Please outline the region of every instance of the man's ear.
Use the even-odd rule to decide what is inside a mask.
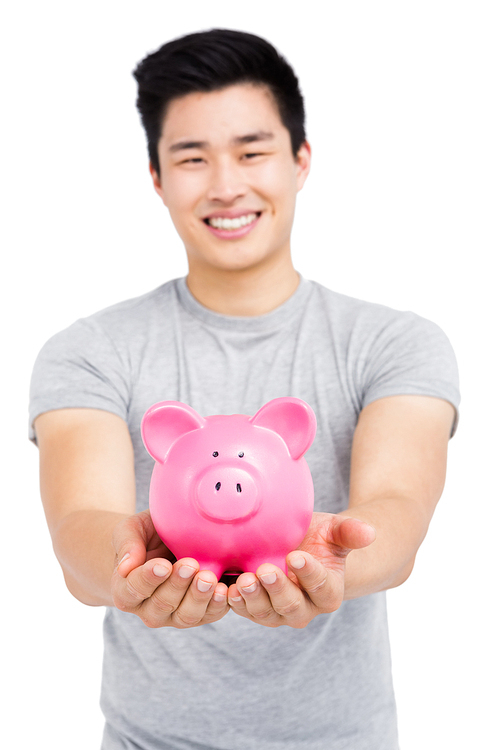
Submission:
[[[297,170],[297,192],[301,190],[310,171],[311,163],[311,148],[309,142],[305,140],[299,149],[295,158]]]
[[[164,195],[160,176],[153,166],[150,160],[149,165],[149,170],[153,181],[153,185],[155,190],[164,203]]]

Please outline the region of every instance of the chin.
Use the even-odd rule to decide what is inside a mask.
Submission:
[[[266,264],[266,262],[271,256],[268,254],[245,252],[243,249],[236,247],[225,248],[225,251],[208,255],[193,254],[190,259],[200,268],[204,267],[207,271],[211,270],[225,272],[242,272]]]

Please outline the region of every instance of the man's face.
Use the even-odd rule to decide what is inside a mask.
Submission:
[[[171,102],[167,111],[158,148],[160,176],[151,168],[155,188],[167,207],[176,228],[186,247],[190,269],[237,271],[279,260],[290,253],[290,240],[296,196],[304,183],[310,167],[310,148],[304,143],[295,159],[292,152],[289,132],[282,123],[275,101],[267,88],[244,83],[210,93],[192,93]]]

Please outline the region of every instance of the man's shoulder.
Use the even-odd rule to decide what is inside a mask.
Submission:
[[[160,326],[162,321],[167,321],[173,316],[168,313],[176,303],[178,279],[174,279],[142,295],[116,303],[75,321],[70,325],[51,336],[42,349],[41,355],[46,351],[56,351],[65,352],[82,349],[91,351],[108,348],[110,343],[118,350],[128,349]]]
[[[382,322],[396,321],[411,318],[420,318],[414,312],[399,310],[377,302],[364,300],[335,291],[315,281],[310,281],[312,296],[317,306],[322,307],[326,313],[337,318],[341,318],[345,321],[350,321],[360,323],[361,321]]]
[[[351,348],[358,346],[366,350],[373,349],[373,345],[400,346],[402,342],[437,341],[439,346],[449,344],[446,335],[436,323],[410,310],[399,310],[380,303],[363,300],[333,291],[312,280],[311,307],[313,318],[311,325],[320,321],[326,321],[330,334],[337,342]]]
[[[114,323],[122,321],[128,324],[139,321],[144,318],[148,318],[158,312],[160,312],[177,298],[177,286],[180,279],[175,279],[169,281],[154,289],[141,295],[118,302],[100,310],[83,319],[84,321],[93,322],[103,325],[111,325]]]

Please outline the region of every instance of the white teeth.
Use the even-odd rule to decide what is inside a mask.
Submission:
[[[253,222],[257,217],[257,213],[252,213],[245,216],[241,216],[233,219],[219,217],[209,218],[208,222],[213,228],[228,230],[236,230]]]

